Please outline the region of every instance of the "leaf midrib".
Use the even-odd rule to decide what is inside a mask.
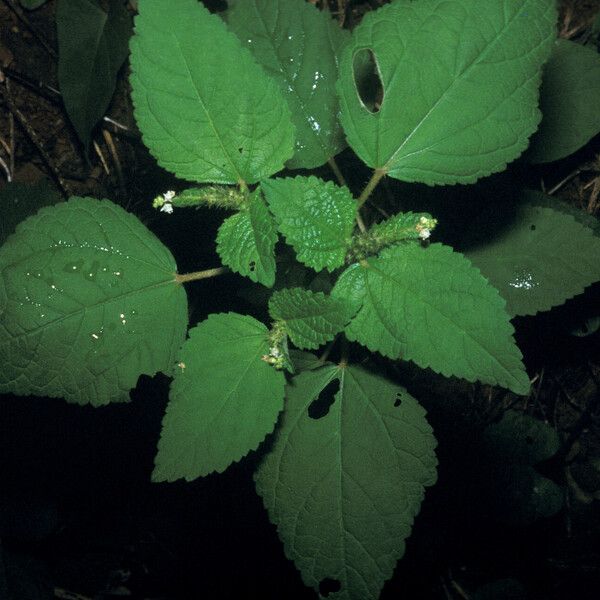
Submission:
[[[508,20],[492,41],[486,45],[485,50],[477,55],[452,81],[448,87],[442,92],[434,104],[414,127],[401,144],[381,168],[387,172],[391,169],[391,163],[416,133],[432,113],[445,98],[447,93],[460,81],[460,83],[468,72],[485,57],[498,42],[499,38],[503,36],[507,29],[512,23],[523,11],[525,7],[529,4],[529,0],[525,0],[521,5],[519,9],[510,20]],[[388,84],[389,88],[398,70],[396,68]],[[380,123],[379,118],[377,121],[377,136],[379,140]],[[378,143],[377,150],[379,156],[380,147]]]

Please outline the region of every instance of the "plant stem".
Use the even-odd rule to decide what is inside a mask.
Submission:
[[[382,169],[375,169],[370,179],[363,190],[358,200],[358,207],[361,208],[366,201],[370,196],[373,191],[378,184],[381,179],[386,175],[386,171]]]
[[[226,267],[219,267],[200,271],[183,274],[175,274],[175,281],[180,284],[192,281],[210,278],[223,274],[230,272],[230,269]]]
[[[330,157],[328,160],[328,164],[337,178],[338,182],[341,186],[347,186],[347,183],[334,157]]]
[[[361,216],[357,209],[356,220],[356,221],[360,231],[364,234],[367,230],[367,229]]]
[[[349,358],[349,344],[347,338],[344,336],[342,336],[341,341],[341,358],[340,362],[338,366],[341,368],[345,368],[348,364]]]
[[[329,165],[335,175],[337,179],[339,184],[347,187],[347,183],[334,157],[330,157],[328,160]],[[360,231],[364,233],[367,230],[363,220],[359,212],[357,210],[356,221]]]

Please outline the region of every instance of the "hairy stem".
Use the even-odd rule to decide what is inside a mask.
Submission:
[[[363,190],[358,200],[358,207],[361,208],[369,197],[382,178],[386,175],[386,171],[382,169],[375,169],[370,179]]]
[[[192,281],[210,278],[213,277],[230,272],[230,269],[226,267],[219,267],[200,271],[183,274],[175,274],[175,281],[180,284]]]
[[[337,179],[339,184],[342,186],[347,186],[347,183],[334,157],[330,157],[328,160],[328,163],[333,172]]]

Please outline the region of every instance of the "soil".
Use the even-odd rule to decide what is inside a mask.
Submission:
[[[170,382],[159,377],[141,379],[129,404],[99,409],[69,406],[57,400],[5,396],[0,405],[0,596],[7,581],[16,600],[45,598],[102,599],[125,597],[150,600],[252,598],[272,599],[315,598],[288,560],[252,484],[252,472],[260,457],[257,453],[223,473],[190,483],[151,484],[149,478]],[[439,441],[440,483],[429,491],[404,557],[381,597],[418,599],[519,598],[572,600],[597,598],[600,581],[600,331],[582,338],[569,334],[571,324],[600,302],[600,287],[597,283],[583,296],[548,314],[516,320],[517,337],[535,386],[531,396],[523,400],[500,390],[449,380],[402,365],[392,370],[427,407]],[[133,117],[126,66],[122,69],[106,120],[96,130],[91,151],[86,155],[63,109],[57,83],[56,0],[50,0],[36,11],[23,11],[16,0],[1,0],[0,5],[0,87],[0,155],[15,181],[31,184],[46,181],[62,194],[109,198],[137,214],[173,252],[182,272],[218,264],[213,241],[222,216],[216,211],[204,216],[200,235],[193,219],[176,217],[166,225],[150,207],[157,190],[178,189],[183,184],[159,167],[143,145]],[[541,467],[544,474],[562,487],[565,503],[559,514],[526,526],[507,525],[485,511],[467,491],[472,484],[473,435],[497,420],[509,408],[537,418],[560,433],[561,451]],[[600,139],[596,138],[573,156],[554,164],[514,172],[512,176],[552,193],[587,213],[597,215],[600,202]],[[191,319],[196,322],[230,302],[230,310],[253,310],[237,293],[241,280],[214,279],[190,289]],[[561,1],[560,36],[580,41],[592,35],[600,4],[591,0]],[[329,0],[332,13],[350,27],[383,1]],[[358,190],[368,175],[347,151],[340,156],[340,167],[354,176],[349,185]],[[214,9],[223,9],[224,2],[206,2]],[[0,170],[0,187],[6,182],[6,170]],[[501,582],[504,592],[490,591]]]

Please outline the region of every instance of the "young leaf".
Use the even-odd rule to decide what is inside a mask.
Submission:
[[[542,87],[540,93],[540,106],[543,116],[539,130],[534,135],[523,159],[533,163],[549,162],[565,157],[579,149],[600,131],[600,112],[597,105],[600,94],[600,57],[597,51],[567,40],[558,39],[555,43],[553,54],[544,67]]]
[[[270,208],[276,219],[279,230],[296,252],[299,261],[318,271],[327,268],[330,272],[343,264],[346,253],[349,248],[357,210],[356,203],[347,188],[338,186],[331,182],[326,182],[313,176],[307,177],[298,176],[294,178],[281,178],[264,181],[261,185]]]
[[[123,3],[116,0],[110,0],[107,14],[100,6],[98,0],[59,0],[56,14],[59,51],[58,80],[66,111],[79,137],[86,149],[90,143],[92,129],[103,116],[113,95],[116,83],[117,74],[127,56],[129,39],[131,34],[131,18]]]
[[[179,368],[172,383],[152,478],[156,481],[173,481],[179,478],[190,480],[215,472],[220,472],[258,446],[265,436],[273,430],[278,414],[283,409],[284,375],[260,359],[269,352],[267,328],[251,317],[232,313],[210,315],[207,320],[190,330],[190,336],[183,346],[179,355]]]
[[[340,590],[334,597],[352,600],[376,600],[386,580],[391,576],[396,562],[404,553],[405,543],[424,495],[424,487],[434,484],[436,476],[435,440],[422,408],[403,388],[358,367],[326,366],[320,369],[300,373],[288,387],[286,406],[272,451],[265,458],[255,475],[257,491],[262,497],[272,522],[276,524],[288,558],[294,561],[306,585],[319,589],[320,582],[329,579],[339,582]],[[325,409],[316,414],[312,406],[325,402]]]
[[[277,81],[289,104],[296,129],[296,143],[294,155],[286,164],[291,168],[313,168],[321,165],[344,148],[346,144],[341,126],[337,120],[339,104],[335,88],[338,72],[337,54],[341,47],[350,37],[349,32],[340,28],[327,11],[320,11],[303,0],[242,0],[234,4],[227,14],[227,21],[230,27],[248,48],[270,76]]]
[[[513,329],[504,308],[505,303],[497,292],[463,256],[440,244],[433,244],[426,248],[412,244],[388,248],[378,258],[370,259],[346,276],[351,278],[344,288],[334,288],[332,295],[338,298],[349,285],[354,291],[354,309],[362,296],[362,305],[346,329],[347,337],[389,357],[411,360],[422,367],[428,367],[446,376],[454,375],[469,380],[501,385],[521,394],[528,393],[529,381],[521,360],[521,354],[512,338]],[[358,269],[364,271],[361,281]]]
[[[13,233],[17,225],[27,217],[38,211],[41,207],[54,204],[62,200],[56,190],[47,182],[42,181],[36,184],[30,185],[14,182],[4,185],[0,190],[0,210],[2,214],[0,221],[0,245],[4,243],[8,236]]]
[[[292,288],[274,292],[269,302],[269,313],[272,318],[284,322],[285,330],[293,344],[302,349],[315,349],[324,343],[333,339],[336,334],[343,330],[350,317],[346,304],[342,301],[319,292],[314,292],[301,288]]]
[[[212,14],[196,0],[171,0],[167,2],[140,0],[138,17],[135,22],[135,34],[131,42],[132,90],[136,118],[146,145],[162,166],[180,177],[191,181],[221,183],[255,182],[280,170],[293,151],[294,131],[288,106],[276,83],[264,73],[233,33],[229,32],[220,18]]]
[[[152,375],[160,371],[170,374],[187,327],[187,303],[185,291],[175,280],[176,265],[170,251],[131,214],[111,202],[85,198],[74,198],[67,202],[44,208],[18,226],[16,231],[0,249],[0,281],[6,295],[0,306],[0,392],[64,397],[71,403],[99,405],[126,400],[141,374]]]
[[[252,194],[248,206],[236,214],[226,219],[219,229],[217,237],[217,251],[223,263],[234,271],[268,287],[272,287],[275,281],[275,274],[276,268],[274,251],[277,240],[277,234],[273,220],[262,197],[260,189]]]
[[[510,315],[531,315],[551,308],[582,292],[585,287],[600,279],[600,240],[591,229],[580,224],[570,215],[545,207],[524,204],[517,207],[514,218],[510,225],[494,237],[486,237],[484,243],[468,251],[466,255],[482,272],[500,292],[507,302],[507,309]]]
[[[542,118],[537,106],[541,67],[549,55],[555,35],[556,9],[552,0],[500,0],[488,3],[482,11],[480,0],[420,0],[416,2],[396,2],[366,15],[342,53],[338,89],[341,99],[341,119],[350,145],[363,161],[397,179],[435,184],[468,183],[502,169],[526,148],[528,139]],[[361,92],[360,69],[367,58],[373,61],[383,96],[379,104],[371,105]]]

